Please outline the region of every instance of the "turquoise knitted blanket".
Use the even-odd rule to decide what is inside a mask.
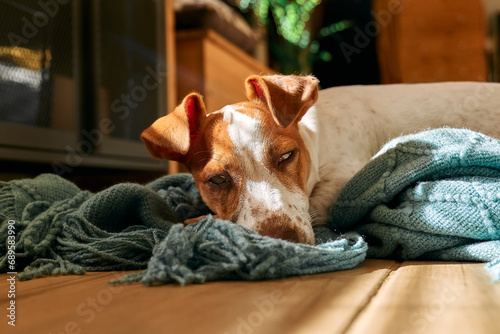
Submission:
[[[398,138],[387,144],[368,165],[349,182],[332,208],[327,227],[316,229],[317,246],[302,245],[261,236],[240,226],[213,218],[201,198],[190,175],[184,174],[163,177],[147,185],[122,183],[95,194],[81,190],[58,176],[47,174],[35,178],[0,183],[0,272],[18,272],[19,279],[29,279],[46,275],[81,274],[87,271],[145,269],[141,272],[126,277],[119,282],[141,281],[149,285],[174,282],[185,284],[217,280],[257,280],[309,274],[353,268],[364,260],[365,256],[384,258],[468,261],[488,262],[486,268],[496,281],[500,280],[500,141],[466,130],[440,129]],[[208,218],[186,227],[178,222],[206,213]],[[11,247],[15,240],[15,252]]]
[[[500,281],[500,141],[468,130],[443,128],[397,138],[388,143],[344,188],[331,210],[328,225],[332,230],[355,231],[361,234],[369,244],[368,256],[380,258],[395,257],[404,260],[415,259],[488,262],[486,267],[495,281]]]

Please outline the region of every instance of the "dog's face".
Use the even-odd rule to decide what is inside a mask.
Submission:
[[[249,101],[228,106],[207,115],[201,97],[197,94],[189,94],[173,113],[159,119],[141,135],[153,156],[180,161],[188,167],[205,202],[220,218],[227,219],[264,235],[303,243],[314,244],[314,238],[308,210],[309,202],[306,186],[310,165],[309,154],[299,133],[298,123],[304,114],[316,101],[318,93],[318,81],[312,77],[280,76],[250,76],[246,82],[246,91]]]

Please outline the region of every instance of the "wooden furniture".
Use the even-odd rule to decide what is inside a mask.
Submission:
[[[492,79],[496,82],[500,82],[500,10],[491,18],[492,24],[492,28],[491,26],[492,34],[492,40],[491,50],[493,54],[492,57]]]
[[[289,334],[358,333],[388,334],[415,333],[497,334],[500,326],[500,283],[493,284],[482,264],[441,262],[396,262],[388,260],[368,260],[352,270],[278,280],[249,282],[244,281],[207,283],[203,285],[145,287],[140,284],[109,286],[107,281],[122,277],[124,272],[94,272],[81,276],[49,277],[16,283],[16,328],[8,327],[6,318],[7,274],[0,275],[0,290],[3,294],[1,333],[37,333],[168,333],[172,334],[251,333],[268,334],[285,333]]]
[[[270,74],[274,72],[232,44],[212,30],[177,31],[177,66],[178,100],[194,90],[202,94],[208,111],[214,111],[226,105],[246,100],[244,86],[244,81],[247,76],[254,74]]]
[[[422,1],[402,0],[395,3],[391,0],[373,0],[373,7],[380,32],[377,37],[377,49],[380,67],[382,83],[405,83],[451,81],[487,81],[487,66],[485,49],[486,31],[485,19],[481,0],[462,1],[448,0]]]
[[[56,173],[72,180],[85,175],[108,175],[109,181],[105,185],[125,180],[140,181],[139,174],[157,177],[167,169],[167,163],[153,159],[139,138],[140,133],[157,118],[164,115],[176,106],[175,46],[173,2],[169,0],[106,1],[102,0],[82,1],[77,0],[57,5],[57,15],[40,12],[41,17],[52,16],[45,27],[32,36],[27,44],[14,48],[5,40],[8,33],[22,34],[24,18],[31,21],[32,16],[26,14],[27,8],[6,2],[0,3],[0,9],[8,20],[0,24],[0,54],[0,93],[10,86],[16,99],[12,102],[5,98],[0,98],[0,162],[3,168],[0,172],[0,180],[6,180],[16,177],[31,177],[43,172]],[[28,71],[42,82],[41,93],[29,95],[30,90],[20,88],[19,80],[26,80]],[[33,4],[37,11],[54,9]],[[29,88],[34,82],[28,82],[24,85]],[[115,174],[120,174],[120,178],[111,178]],[[29,105],[23,101],[33,101]]]
[[[34,68],[49,73],[48,98],[32,97],[43,101],[45,108],[27,107],[17,102],[6,103],[7,99],[0,99],[0,159],[4,166],[0,174],[0,180],[8,180],[17,177],[32,177],[42,172],[56,173],[73,180],[82,178],[95,182],[100,174],[107,180],[101,186],[107,186],[125,179],[142,182],[144,178],[124,178],[123,175],[149,175],[154,178],[167,171],[167,162],[153,159],[139,139],[140,133],[156,119],[170,112],[187,93],[196,90],[204,95],[207,109],[213,111],[225,105],[245,99],[243,80],[250,74],[273,72],[212,30],[178,31],[176,44],[173,2],[164,0],[118,2],[99,0],[87,1],[75,1],[61,7],[56,20],[50,20],[51,28],[33,37],[33,44],[23,48],[4,47],[9,44],[0,37],[0,67],[7,61],[8,66],[21,71],[32,69],[31,63],[40,64]],[[7,3],[0,3],[0,9],[14,17],[25,15],[18,8]],[[0,25],[0,31],[23,31],[22,25],[7,26],[10,21]],[[15,78],[1,78],[0,83],[12,82],[13,92],[18,93]],[[182,171],[177,163],[169,163],[171,173]],[[36,44],[51,39],[56,40],[55,46]],[[58,36],[50,31],[65,31],[64,38]],[[29,118],[19,116],[27,111],[31,113]],[[16,105],[20,112],[9,110]],[[118,179],[109,177],[119,173]],[[33,52],[41,48],[46,52]],[[11,24],[22,22],[14,19]],[[60,28],[67,25],[73,29]]]

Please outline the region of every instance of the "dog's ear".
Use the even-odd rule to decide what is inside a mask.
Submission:
[[[206,114],[204,103],[201,96],[195,92],[185,97],[181,104],[171,113],[158,119],[148,128],[142,132],[141,137],[153,157],[174,160],[183,162],[192,142],[197,136]]]
[[[271,112],[275,121],[282,127],[286,127],[293,122],[298,122],[310,107],[317,101],[318,95],[318,80],[312,76],[277,75],[263,76],[254,75],[247,78],[245,83],[246,95],[249,100],[259,100],[265,103]]]

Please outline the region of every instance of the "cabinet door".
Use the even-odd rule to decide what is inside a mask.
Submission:
[[[152,161],[149,154],[140,140],[140,134],[159,117],[167,114],[166,35],[165,1],[155,0],[93,0],[91,6],[91,27],[92,59],[94,96],[93,107],[96,111],[96,115],[91,124],[85,124],[92,129],[104,129],[102,141],[95,148],[94,155],[99,156],[112,156],[118,159],[135,158]],[[156,162],[151,167],[160,166],[164,166]]]
[[[165,171],[167,164],[152,159],[139,138],[141,132],[159,117],[167,114],[167,94],[175,101],[175,89],[173,17],[173,3],[166,0],[100,0],[44,1],[32,0],[20,1],[0,0],[0,160],[38,162],[55,166],[54,172],[62,174],[78,166],[115,168],[140,171]],[[165,75],[168,66],[169,78]]]
[[[79,89],[79,42],[77,36],[80,25],[80,18],[77,12],[79,1],[71,1],[65,4],[54,3],[49,6],[36,1],[2,1],[0,3],[0,155],[1,159],[39,161],[64,160],[69,150],[77,144],[78,115],[80,110]]]

